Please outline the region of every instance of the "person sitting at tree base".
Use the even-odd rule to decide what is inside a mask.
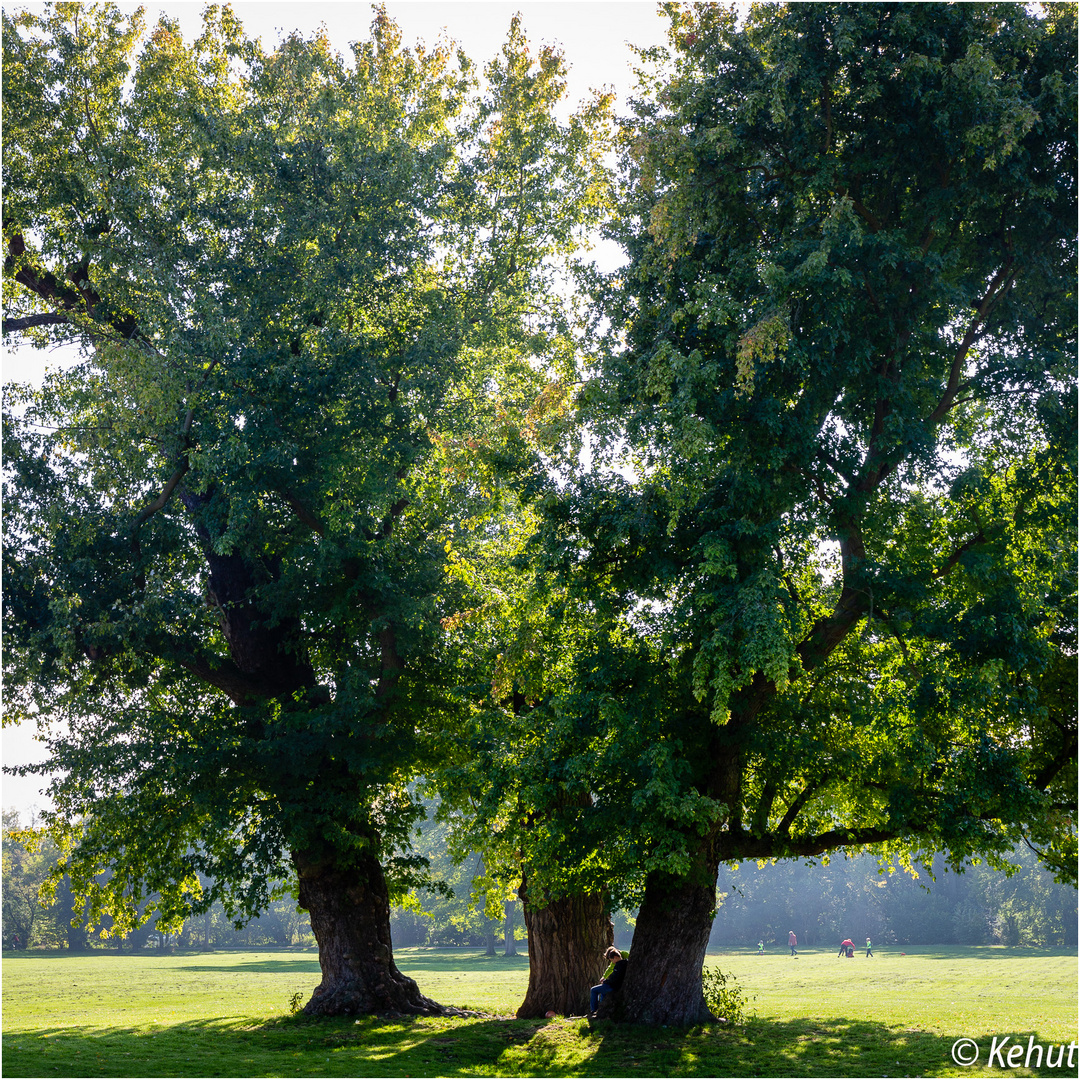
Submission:
[[[613,947],[609,947],[605,953],[605,959],[609,960],[611,964],[601,983],[591,987],[590,995],[590,1016],[595,1015],[602,999],[607,995],[615,992],[620,988],[625,977],[628,962],[621,952]]]

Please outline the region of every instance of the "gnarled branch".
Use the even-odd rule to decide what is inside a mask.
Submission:
[[[2,334],[7,334],[43,326],[70,324],[71,320],[69,316],[61,312],[48,312],[10,319],[4,318],[2,324]]]

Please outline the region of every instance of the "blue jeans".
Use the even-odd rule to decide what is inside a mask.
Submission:
[[[590,1012],[596,1012],[600,1001],[605,996],[613,992],[613,987],[603,981],[601,984],[591,987],[591,1001]]]

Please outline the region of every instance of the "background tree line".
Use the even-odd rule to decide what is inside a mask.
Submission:
[[[1009,875],[982,862],[964,862],[957,873],[939,856],[917,876],[894,864],[884,868],[872,854],[833,858],[825,864],[788,860],[764,864],[746,862],[722,868],[717,885],[717,910],[708,945],[750,948],[759,940],[786,949],[788,930],[795,929],[802,945],[829,948],[845,936],[870,937],[881,946],[948,944],[1070,948],[1077,945],[1077,891],[1070,885],[1059,883],[1024,844],[1011,853],[1016,869]],[[452,895],[417,889],[407,906],[396,907],[391,915],[395,943],[405,946],[481,946],[502,951],[506,925],[513,924],[524,938],[519,908],[483,873],[483,858],[475,855],[456,863],[445,845],[445,829],[429,817],[417,828],[416,849],[430,859],[433,872],[452,884]],[[612,912],[615,946],[629,950],[633,939],[635,909]]]
[[[924,872],[917,880],[898,868],[881,875],[877,859],[870,856],[831,860],[827,865],[808,865],[795,861],[762,866],[746,862],[730,873],[722,871],[718,889],[723,895],[710,939],[710,944],[749,946],[763,939],[767,945],[786,948],[788,930],[795,929],[800,942],[811,947],[833,947],[848,935],[858,942],[868,935],[875,944],[889,947],[936,945],[1001,945],[1069,949],[1077,946],[1077,891],[1054,880],[1030,851],[1019,847],[1013,854],[1019,868],[1011,877],[982,863],[963,865],[961,874],[948,869],[943,858],[933,860],[934,881]]]
[[[126,932],[117,928],[111,916],[105,913],[95,920],[73,893],[68,875],[49,881],[61,855],[56,845],[47,838],[29,850],[26,843],[26,831],[33,828],[33,821],[20,822],[18,812],[6,809],[3,816],[3,859],[2,938],[5,949],[18,948],[65,949],[76,952],[97,949],[133,950],[151,948],[207,949],[269,946],[282,947],[315,945],[308,917],[297,908],[295,881],[270,902],[261,915],[238,928],[219,902],[199,915],[186,919],[179,928],[159,929],[157,915],[150,912],[145,922]]]
[[[761,866],[750,862],[723,870],[718,888],[718,909],[709,945],[747,948],[762,939],[768,947],[786,948],[788,930],[794,928],[806,947],[830,947],[843,936],[870,937],[880,946],[995,945],[1047,948],[1077,947],[1077,903],[1075,890],[1056,881],[1023,846],[1013,853],[1018,869],[1009,876],[982,863],[964,865],[962,874],[950,871],[941,857],[934,860],[932,881],[925,873],[918,879],[895,867],[884,873],[873,856],[837,859],[824,866],[789,861]],[[51,903],[39,894],[59,854],[50,842],[31,852],[18,838],[18,815],[8,810],[4,816],[3,861],[3,942],[10,949],[16,935],[23,948],[176,948],[186,949],[309,946],[316,944],[306,914],[296,907],[295,884],[260,916],[238,929],[219,904],[185,921],[179,931],[158,932],[154,916],[131,932],[114,938],[108,916],[98,925],[72,925],[76,912],[69,881],[61,878]],[[450,886],[448,891],[416,890],[390,913],[394,946],[482,947],[490,954],[514,955],[528,947],[520,903],[484,876],[482,854],[455,862],[445,844],[445,830],[429,817],[419,826],[415,849],[429,859],[433,873]],[[633,912],[613,913],[615,945],[628,950],[633,936]]]

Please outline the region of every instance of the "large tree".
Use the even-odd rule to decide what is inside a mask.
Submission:
[[[604,296],[614,329],[610,353],[580,400],[609,469],[586,476],[548,508],[547,563],[592,610],[594,632],[578,651],[572,690],[553,704],[547,751],[557,760],[574,761],[594,796],[596,831],[613,866],[644,885],[621,1008],[628,1019],[685,1024],[707,1016],[700,976],[723,860],[804,856],[871,845],[909,857],[934,850],[1004,859],[1022,837],[1071,880],[1076,880],[1076,292],[1076,6],[901,4],[757,4],[744,21],[717,5],[671,6],[671,49],[645,56],[660,63],[625,131],[622,235],[630,260]]]
[[[228,8],[208,8],[201,37],[189,44],[167,17],[149,32],[113,7],[63,3],[4,17],[4,334],[82,345],[82,360],[31,393],[15,393],[5,423],[5,705],[9,716],[41,722],[49,731],[53,831],[69,846],[63,866],[94,917],[106,909],[123,925],[147,896],[164,919],[206,909],[219,897],[239,921],[267,906],[270,884],[294,871],[319,944],[323,979],[306,1008],[313,1013],[439,1010],[393,965],[388,897],[424,877],[406,842],[419,808],[407,786],[464,712],[458,660],[442,621],[469,605],[469,583],[447,574],[450,557],[499,507],[498,474],[523,459],[520,431],[565,347],[557,273],[599,203],[601,98],[565,124],[555,119],[563,62],[550,47],[531,58],[518,20],[482,82],[450,45],[408,50],[384,11],[346,61],[321,37],[290,37],[269,53],[247,39]],[[481,429],[491,434],[481,470],[460,467]]]

